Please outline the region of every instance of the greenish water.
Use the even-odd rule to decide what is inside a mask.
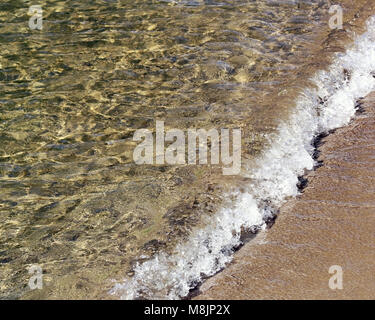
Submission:
[[[226,1],[43,1],[43,30],[29,30],[27,9],[35,2],[13,0],[0,2],[0,298],[108,298],[106,291],[111,285],[110,279],[119,279],[132,274],[133,263],[160,250],[168,250],[202,223],[202,216],[213,215],[223,201],[222,193],[246,181],[244,177],[222,177],[220,168],[208,166],[136,166],[131,155],[136,144],[132,140],[134,130],[145,128],[154,129],[156,119],[163,120],[168,128],[242,128],[243,159],[250,161],[263,149],[265,135],[273,131],[280,120],[288,114],[293,97],[306,83],[303,74],[318,67],[309,61],[309,54],[316,45],[315,30],[327,22],[323,19],[328,7],[319,1]],[[31,291],[27,285],[29,276],[27,268],[34,264],[40,265],[44,273],[44,289]]]

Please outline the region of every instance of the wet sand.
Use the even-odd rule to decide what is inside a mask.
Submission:
[[[320,153],[318,159],[323,165],[307,175],[308,185],[297,199],[292,199],[283,206],[273,228],[259,234],[255,239],[246,244],[236,254],[233,263],[220,273],[206,281],[200,288],[201,294],[194,299],[375,299],[375,115],[375,92],[361,101],[360,113],[347,127],[339,129],[321,140],[318,148]],[[343,270],[343,290],[331,290],[328,285],[331,275],[328,271],[331,265],[340,265]]]

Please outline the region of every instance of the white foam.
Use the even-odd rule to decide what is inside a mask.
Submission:
[[[280,124],[277,135],[271,138],[271,147],[264,152],[259,162],[260,166],[248,174],[254,182],[250,185],[248,192],[235,194],[236,202],[234,208],[224,208],[211,219],[205,228],[193,232],[188,242],[177,245],[172,256],[161,252],[150,260],[138,265],[133,277],[116,284],[110,292],[120,295],[122,299],[144,298],[149,299],[176,299],[186,296],[203,278],[214,274],[224,267],[232,258],[233,249],[241,244],[240,235],[244,228],[263,228],[265,219],[272,213],[270,208],[279,207],[286,197],[298,195],[297,181],[306,169],[313,169],[314,163],[312,156],[314,149],[311,143],[318,134],[346,125],[355,114],[355,104],[358,99],[367,95],[375,89],[375,80],[372,74],[375,70],[375,16],[368,21],[368,31],[355,39],[354,46],[344,54],[338,55],[328,71],[321,71],[313,79],[316,85],[316,89],[306,89],[297,101],[296,110],[287,123]],[[344,71],[350,75],[349,80],[345,76]],[[318,104],[323,98],[324,104]],[[268,206],[264,206],[265,200]]]

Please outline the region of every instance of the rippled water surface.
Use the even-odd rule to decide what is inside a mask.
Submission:
[[[135,129],[148,128],[154,131],[156,119],[165,121],[166,128],[241,128],[243,157],[245,163],[255,157],[264,146],[264,139],[288,113],[295,93],[306,85],[306,74],[320,66],[310,59],[311,52],[317,45],[316,30],[327,23],[326,18],[328,6],[325,1],[208,0],[204,1],[97,1],[43,1],[43,27],[42,31],[29,29],[27,11],[32,1],[0,1],[0,298],[72,298],[107,297],[106,291],[111,285],[110,279],[120,279],[127,275],[131,276],[134,262],[148,257],[159,250],[168,250],[180,239],[186,237],[193,226],[199,226],[203,216],[213,214],[223,201],[221,194],[246,179],[240,177],[222,177],[220,168],[208,166],[136,166],[132,157],[135,144],[132,140]],[[29,291],[27,267],[36,263],[44,269],[44,290]]]

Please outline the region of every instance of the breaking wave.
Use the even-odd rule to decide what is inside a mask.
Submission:
[[[110,293],[120,295],[122,299],[177,299],[187,296],[190,290],[201,282],[203,278],[217,273],[231,261],[234,249],[241,244],[241,232],[245,229],[260,229],[265,227],[265,221],[276,213],[274,208],[280,207],[287,197],[298,195],[298,177],[304,174],[305,170],[312,170],[315,164],[313,156],[314,151],[313,140],[320,134],[342,126],[346,125],[355,114],[357,101],[375,89],[375,16],[367,22],[367,32],[356,38],[353,46],[345,53],[338,54],[328,71],[319,71],[312,80],[316,86],[305,90],[297,99],[296,108],[288,121],[280,124],[276,135],[270,136],[270,147],[264,151],[258,162],[260,166],[245,174],[253,180],[245,193],[239,191],[231,196],[236,198],[235,204],[229,208],[224,208],[213,217],[204,228],[194,231],[187,242],[177,245],[172,255],[161,252],[151,259],[136,266],[134,276],[114,285]]]

